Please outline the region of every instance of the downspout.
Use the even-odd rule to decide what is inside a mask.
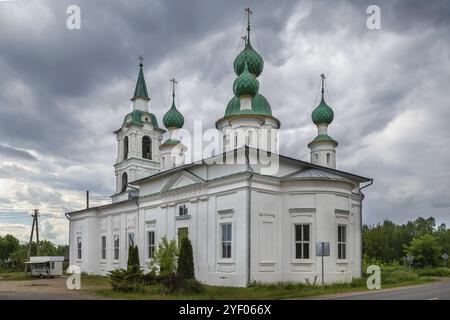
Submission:
[[[360,243],[361,241],[360,248],[360,265],[361,277],[363,277],[363,252],[363,233],[362,210],[362,205],[363,201],[362,201],[365,197],[364,193],[361,190],[370,186],[373,184],[373,179],[370,179],[370,182],[366,185],[360,188],[359,191],[361,193],[362,197],[360,205]]]
[[[249,285],[251,282],[251,183],[254,173],[254,172],[250,164],[248,150],[249,150],[246,146],[245,154],[247,162],[247,169],[250,173],[248,181],[248,187],[247,206],[247,210],[248,214],[247,219],[247,226],[248,230],[247,231],[248,235],[247,244],[247,256],[248,254],[247,261],[247,284]]]

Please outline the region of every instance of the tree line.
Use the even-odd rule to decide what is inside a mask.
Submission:
[[[450,254],[450,231],[445,224],[436,225],[436,220],[432,217],[425,219],[420,217],[413,221],[409,221],[405,224],[396,224],[389,220],[383,222],[372,226],[364,225],[362,230],[363,240],[363,258],[367,261],[386,263],[405,263],[406,256],[412,256],[412,265],[418,267],[431,267],[446,266],[446,261],[441,257],[445,253]]]
[[[12,235],[8,234],[4,236],[0,236],[0,271],[20,271],[24,269],[24,262],[26,262],[29,248],[29,244],[20,243],[20,241]],[[46,240],[41,240],[39,243],[40,256],[68,256],[69,252],[69,245],[56,245],[50,241]],[[31,256],[35,256],[37,253],[37,246],[36,242],[32,242],[31,247]]]

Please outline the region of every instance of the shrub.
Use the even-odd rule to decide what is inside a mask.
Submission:
[[[177,246],[175,240],[168,241],[167,236],[163,236],[155,252],[153,257],[151,266],[153,271],[159,268],[159,274],[164,277],[164,276],[169,277],[172,273],[176,272],[177,266],[177,252],[178,254]]]
[[[125,292],[137,291],[144,283],[144,276],[142,271],[139,266],[132,266],[127,269],[118,269],[114,270],[109,273],[110,282],[112,286],[113,290]]]
[[[140,266],[139,254],[138,247],[136,246],[130,246],[128,252],[128,259],[127,264],[128,268],[135,266],[141,267]]]
[[[429,268],[417,269],[418,274],[421,276],[443,277],[450,277],[450,268],[446,268],[442,267],[440,268]]]
[[[179,256],[178,263],[177,274],[181,279],[186,280],[195,279],[194,264],[193,257],[193,253],[191,241],[187,238],[182,238],[181,243]]]
[[[414,265],[419,267],[438,266],[441,262],[442,247],[439,244],[437,237],[429,234],[422,235],[424,236],[413,239],[410,244],[406,249],[407,254],[414,257]]]

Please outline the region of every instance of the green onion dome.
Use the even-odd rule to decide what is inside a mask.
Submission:
[[[249,72],[247,62],[244,65],[244,70],[235,80],[233,84],[233,92],[235,96],[239,97],[247,95],[254,97],[258,93],[259,87],[259,83],[255,76]]]
[[[182,114],[176,108],[174,100],[173,99],[172,105],[168,112],[164,115],[163,119],[163,123],[166,128],[182,128],[184,124],[184,118]]]
[[[233,65],[235,73],[239,76],[244,70],[245,60],[247,60],[248,68],[249,72],[253,74],[256,78],[263,72],[264,62],[260,54],[253,49],[249,40],[247,43],[243,51],[240,52],[235,59]]]
[[[272,112],[270,104],[264,96],[258,93],[252,99],[251,105],[252,107],[252,112],[257,115],[272,116]],[[229,102],[226,109],[224,117],[235,115],[239,115],[243,113],[240,109],[240,100],[235,95]]]
[[[318,125],[319,124],[329,124],[333,121],[334,115],[334,113],[331,107],[327,105],[322,96],[322,99],[320,103],[314,110],[311,117],[314,124]]]

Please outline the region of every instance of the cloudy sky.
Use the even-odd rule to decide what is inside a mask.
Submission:
[[[41,213],[41,237],[60,243],[66,243],[68,223],[63,213],[84,207],[84,192],[91,189],[94,204],[104,203],[113,192],[116,145],[113,131],[121,125],[124,115],[131,110],[131,99],[138,71],[138,55],[145,55],[145,74],[151,99],[150,108],[160,121],[170,101],[170,77],[179,80],[177,103],[186,118],[185,125],[190,130],[195,120],[202,121],[204,128],[213,127],[232,95],[233,70],[232,62],[239,49],[245,7],[250,6],[254,12],[252,19],[256,32],[252,34],[254,46],[265,59],[265,67],[260,79],[260,90],[270,101],[274,114],[282,123],[280,153],[305,160],[310,159],[306,144],[317,134],[309,116],[316,104],[320,73],[326,73],[329,100],[335,111],[335,119],[330,128],[330,135],[340,142],[337,152],[338,169],[374,178],[374,185],[365,190],[364,222],[372,224],[388,219],[401,223],[419,216],[435,216],[438,222],[450,223],[450,104],[450,6],[447,1],[277,1],[143,0],[123,1],[101,0],[19,0],[0,2],[0,234],[12,233],[24,241],[29,234],[32,208],[39,208]],[[66,8],[73,3],[81,8],[81,30],[68,30]],[[379,5],[381,12],[381,30],[369,30],[366,25],[368,5]]]

